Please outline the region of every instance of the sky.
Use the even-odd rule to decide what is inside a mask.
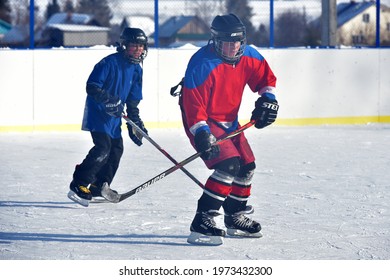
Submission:
[[[257,167],[253,182],[252,195],[249,202],[256,210],[250,217],[262,223],[263,238],[257,239],[225,238],[223,246],[213,247],[190,246],[186,241],[201,189],[179,170],[173,173],[133,196],[117,204],[95,202],[86,208],[74,203],[67,198],[68,187],[75,165],[85,157],[92,144],[88,132],[58,132],[2,133],[0,139],[0,193],[0,268],[22,277],[37,274],[36,268],[48,265],[47,260],[69,261],[87,261],[92,267],[104,260],[115,261],[90,272],[98,274],[96,279],[103,279],[123,264],[162,265],[223,265],[232,261],[236,264],[247,265],[272,264],[275,269],[281,264],[273,261],[317,261],[332,260],[338,266],[343,261],[364,260],[352,268],[358,275],[353,279],[365,279],[358,269],[367,266],[370,271],[389,271],[370,267],[390,260],[390,160],[388,146],[390,139],[390,125],[369,124],[354,126],[329,126],[295,127],[273,126],[260,130],[251,127],[246,134],[257,158]],[[147,141],[140,147],[133,144],[124,133],[125,151],[112,188],[125,193],[172,166],[171,162]],[[181,129],[149,129],[149,136],[179,162],[195,152]],[[212,171],[206,169],[201,160],[197,159],[185,167],[204,183]],[[68,262],[53,263],[53,267],[67,275],[73,275]],[[54,274],[40,273],[41,279],[49,279]],[[223,228],[222,217],[217,217],[217,224]],[[24,260],[43,262],[23,262],[24,269],[18,270]],[[86,263],[75,262],[77,267]]]

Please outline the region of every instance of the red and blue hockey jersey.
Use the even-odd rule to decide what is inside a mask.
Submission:
[[[226,63],[215,53],[212,43],[200,49],[193,55],[188,64],[184,79],[183,92],[180,103],[183,114],[183,118],[185,125],[194,136],[197,129],[207,124],[206,121],[212,120],[220,124],[230,130],[236,129],[238,124],[238,113],[241,103],[245,86],[248,85],[253,92],[258,92],[260,95],[265,92],[270,92],[275,94],[276,78],[264,57],[254,48],[250,46],[246,46],[244,53],[238,63],[234,65]]]

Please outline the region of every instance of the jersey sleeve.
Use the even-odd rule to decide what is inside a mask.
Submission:
[[[191,133],[195,134],[196,130],[200,127],[205,125],[209,117],[207,111],[207,107],[209,103],[211,82],[208,78],[208,74],[206,69],[195,68],[187,70],[184,80],[182,100],[185,111],[185,119]]]
[[[95,65],[87,81],[87,85],[88,84],[94,85],[100,88],[103,88],[108,76],[110,72],[110,67],[108,62],[104,59],[103,59]]]
[[[260,94],[266,91],[271,92],[275,92],[276,83],[277,79],[265,58],[256,50],[250,47],[249,47],[248,56],[252,59],[251,63],[254,69],[250,71],[253,73],[249,76],[248,85],[253,92],[258,92]]]

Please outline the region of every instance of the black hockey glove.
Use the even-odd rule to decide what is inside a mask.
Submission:
[[[142,145],[142,141],[143,135],[134,128],[129,124],[127,124],[127,126],[129,134],[130,139],[137,145],[140,146]],[[143,123],[141,119],[137,120],[139,121],[133,121],[139,128],[147,134],[148,134],[148,132]]]
[[[124,106],[118,96],[110,96],[109,93],[93,84],[87,84],[86,90],[88,94],[94,98],[96,102],[101,103],[104,105],[105,110],[108,115],[115,117],[121,117],[124,107]]]
[[[124,106],[119,98],[120,97],[110,97],[107,101],[103,103],[107,114],[113,117],[121,117],[124,109]]]
[[[200,132],[196,133],[194,140],[197,152],[202,152],[201,157],[201,158],[205,160],[209,160],[218,157],[220,152],[220,148],[219,145],[212,145],[216,140],[216,139],[213,134],[212,134],[207,130],[201,130]]]
[[[255,127],[259,129],[263,128],[271,124],[276,120],[277,114],[279,108],[277,100],[276,100],[274,95],[271,93],[266,92],[261,95],[255,103],[255,108],[252,112],[251,120],[255,120]]]
[[[144,124],[139,115],[139,111],[138,107],[139,101],[138,101],[131,100],[126,103],[127,105],[127,115],[129,119],[133,122],[143,131],[147,134],[148,134],[148,132],[144,125]],[[143,137],[141,133],[139,132],[129,124],[127,124],[130,139],[137,145],[140,146],[142,145],[142,139]]]
[[[110,95],[104,90],[100,88],[94,84],[87,84],[86,89],[88,95],[92,96],[95,100],[95,101],[99,103],[103,103],[108,102]]]

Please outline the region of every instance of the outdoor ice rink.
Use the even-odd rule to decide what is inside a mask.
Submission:
[[[257,157],[257,165],[250,202],[255,208],[253,218],[261,222],[264,237],[260,239],[250,239],[226,238],[224,244],[218,247],[202,247],[190,245],[186,241],[191,223],[202,189],[194,183],[182,172],[178,170],[142,191],[118,204],[100,203],[85,208],[69,200],[66,195],[75,164],[84,158],[92,144],[88,132],[60,132],[2,133],[0,139],[0,191],[0,258],[6,260],[243,260],[388,260],[390,256],[390,172],[390,155],[388,145],[390,141],[390,125],[370,125],[294,127],[284,126],[274,126],[259,130],[251,128],[245,132]],[[131,190],[173,165],[163,154],[144,139],[144,146],[136,147],[124,132],[125,152],[112,187],[120,192]],[[151,129],[148,134],[179,162],[195,152],[181,129]],[[199,158],[185,167],[203,183],[210,174]],[[217,217],[217,223],[222,226],[222,217]]]

